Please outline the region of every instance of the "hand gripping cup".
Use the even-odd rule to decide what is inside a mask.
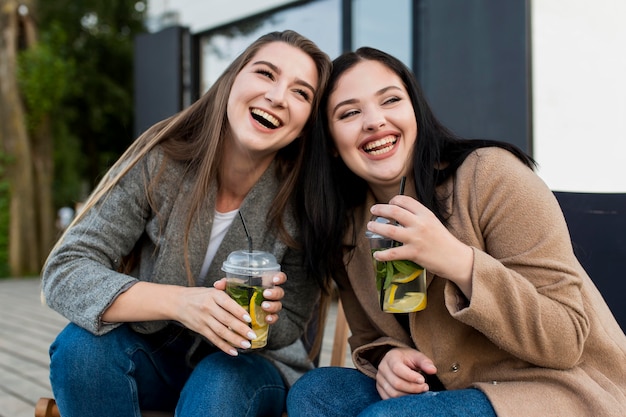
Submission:
[[[227,283],[225,292],[247,311],[251,318],[250,326],[258,337],[251,341],[251,349],[264,347],[267,343],[268,330],[269,326],[265,320],[266,312],[261,308],[261,304],[264,300],[263,293],[264,289],[273,287],[272,279],[276,272],[280,271],[280,267],[275,258],[271,253],[260,251],[241,250],[232,252],[222,264],[222,269],[226,274]]]
[[[393,313],[407,313],[426,309],[426,272],[420,265],[408,260],[378,261],[373,256],[376,251],[388,249],[402,244],[391,239],[367,230],[366,236],[369,240],[376,279],[376,285],[379,296],[381,309],[386,312]],[[374,221],[388,223],[387,219],[379,217]]]

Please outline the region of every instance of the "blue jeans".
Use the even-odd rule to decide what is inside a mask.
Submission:
[[[485,417],[497,417],[487,397],[480,391],[476,389],[455,390],[423,393],[382,400],[376,389],[375,380],[354,369],[333,367],[323,367],[308,372],[293,385],[289,392],[287,400],[287,410],[290,417],[346,417],[350,416],[367,417]]]
[[[195,338],[183,327],[173,326],[149,336],[134,332],[129,326],[123,325],[102,336],[96,336],[73,324],[69,324],[57,337],[50,349],[50,381],[62,417],[110,416],[115,417],[141,417],[140,409],[174,411],[178,417],[222,416],[280,416],[284,409],[287,388],[277,368],[266,359],[254,353],[247,353],[232,357],[205,344],[196,366],[191,368],[186,356]]]

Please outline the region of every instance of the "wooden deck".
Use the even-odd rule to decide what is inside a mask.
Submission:
[[[49,367],[48,349],[57,334],[67,323],[66,319],[40,302],[39,287],[39,277],[16,279],[0,279],[0,417],[33,417],[36,401],[42,396],[52,396],[48,375]],[[320,358],[320,366],[327,366],[330,362],[332,346],[336,305],[332,304],[325,332],[324,342]],[[345,366],[353,366],[347,348]]]
[[[34,278],[23,279],[0,279],[0,417],[32,417],[34,413],[34,406],[39,397],[51,395],[48,373],[49,366],[48,347],[56,335],[66,324],[67,320],[41,303],[39,296],[39,278]]]

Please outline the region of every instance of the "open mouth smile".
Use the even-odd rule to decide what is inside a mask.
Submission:
[[[371,155],[380,155],[391,151],[396,143],[398,139],[396,136],[391,135],[371,142],[366,143],[362,148],[365,152]]]
[[[274,116],[260,109],[256,108],[252,108],[251,111],[252,116],[254,119],[265,127],[271,129],[275,129],[281,126],[281,121]]]

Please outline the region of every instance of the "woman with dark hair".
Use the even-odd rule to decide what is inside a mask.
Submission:
[[[314,140],[309,141],[301,191],[304,232],[313,270],[320,276],[332,276],[337,285],[351,332],[350,342],[355,369],[327,367],[310,371],[292,387],[286,404],[290,417],[369,416],[621,416],[626,415],[626,381],[623,364],[626,360],[626,338],[602,297],[574,255],[566,223],[554,195],[533,170],[534,161],[512,145],[496,141],[463,139],[455,136],[434,117],[411,71],[396,58],[373,48],[361,48],[337,58],[321,106]],[[411,260],[427,270],[427,308],[417,312],[393,314],[382,312],[375,281],[371,250],[365,235],[366,230],[394,239],[402,245],[374,253],[378,261]],[[372,215],[387,218],[390,224],[370,221]],[[398,195],[403,176],[406,180],[405,195]]]
[[[320,286],[306,271],[293,204],[294,189],[304,157],[304,146],[330,71],[330,58],[311,41],[291,30],[266,34],[250,45],[197,102],[175,115],[152,126],[134,142],[108,172],[50,254],[43,272],[43,291],[48,305],[72,321],[51,345],[51,383],[60,412],[65,417],[106,416],[140,416],[140,409],[176,410],[176,416],[282,415],[287,387],[312,365],[300,340],[320,293]],[[273,253],[283,269],[273,279],[276,286],[265,291],[262,305],[271,329],[266,348],[249,352],[254,335],[249,326],[251,316],[226,294],[220,266],[231,251],[246,249],[248,232],[256,249]],[[238,214],[246,220],[247,229],[238,218]]]

